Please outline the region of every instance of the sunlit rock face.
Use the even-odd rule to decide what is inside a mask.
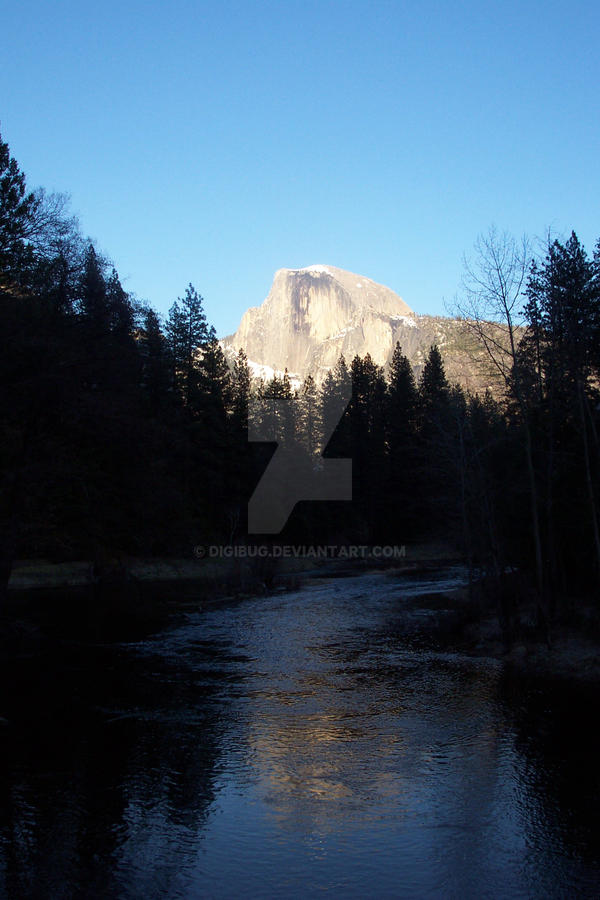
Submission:
[[[298,382],[311,373],[319,385],[342,354],[349,364],[356,354],[364,357],[368,352],[376,364],[385,366],[390,360],[397,341],[419,375],[431,343],[437,343],[442,353],[450,380],[459,382],[470,390],[482,390],[489,386],[474,364],[474,354],[458,321],[448,318],[416,315],[394,291],[367,278],[329,265],[312,265],[301,269],[281,269],[276,272],[270,292],[262,305],[246,311],[235,334],[224,339],[223,345],[228,356],[242,347],[250,361],[253,374],[268,378],[268,373],[288,371]]]
[[[309,372],[316,376],[335,365],[341,353],[350,359],[356,354],[370,354],[378,364],[386,362],[402,322],[407,316],[413,324],[413,314],[405,302],[392,290],[369,279],[334,267],[318,265],[302,269],[281,269],[276,272],[270,292],[262,306],[250,308],[243,316],[237,332],[225,342],[234,349],[243,347],[249,359],[258,364],[305,375]]]

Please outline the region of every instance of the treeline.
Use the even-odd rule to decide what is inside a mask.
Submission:
[[[213,330],[206,324],[201,299],[191,286],[182,301],[174,304],[164,330],[156,313],[124,291],[115,268],[81,234],[60,198],[27,191],[25,178],[4,142],[0,142],[0,303],[2,351],[0,357],[0,527],[1,582],[5,583],[15,557],[101,560],[119,554],[189,553],[193,543],[212,532],[219,537],[225,533],[234,496],[239,504],[244,488],[238,483],[239,459],[247,451],[229,393],[231,379]]]
[[[483,573],[498,586],[503,620],[508,631],[518,611],[502,581],[516,568],[537,609],[540,626],[550,627],[560,598],[597,591],[600,568],[599,514],[600,245],[590,260],[574,234],[566,243],[551,242],[542,261],[521,260],[521,275],[505,243],[491,241],[484,247],[483,266],[471,283],[465,326],[476,332],[501,383],[494,395],[473,396],[448,383],[439,349],[431,346],[419,382],[399,345],[385,371],[367,357],[340,361],[319,387],[310,376],[295,390],[287,373],[266,383],[253,381],[243,350],[230,366],[205,315],[202,299],[191,285],[163,322],[154,310],[125,291],[114,268],[82,235],[59,198],[27,191],[24,175],[0,139],[0,307],[3,351],[0,360],[0,550],[4,585],[15,557],[104,559],[110,556],[188,554],[194,545],[264,539],[247,533],[246,506],[277,445],[249,442],[249,428],[276,440],[299,471],[319,472],[323,456],[352,458],[353,502],[300,502],[277,541],[405,543],[433,537],[457,545],[475,573]],[[525,312],[522,324],[516,325],[516,305]]]

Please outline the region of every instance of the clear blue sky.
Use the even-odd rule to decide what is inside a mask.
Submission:
[[[559,236],[575,229],[590,251],[600,232],[600,5],[596,2],[372,2],[293,0],[274,2],[75,3],[22,1],[5,6],[1,21],[0,128],[32,185],[68,192],[83,227],[115,261],[126,287],[164,313],[190,280],[204,296],[208,317],[221,335],[234,330],[245,307],[263,302],[276,268],[327,263],[356,271],[394,288],[416,312],[440,313],[459,287],[462,255],[491,224],[518,234],[542,235],[550,226]]]

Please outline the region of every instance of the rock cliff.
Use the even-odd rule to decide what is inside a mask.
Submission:
[[[329,265],[313,265],[302,269],[281,269],[276,272],[270,292],[262,305],[246,311],[235,334],[224,339],[223,344],[228,355],[243,347],[256,375],[268,378],[273,371],[283,372],[287,368],[290,374],[300,380],[310,373],[319,384],[343,353],[349,364],[356,354],[363,356],[369,353],[377,364],[386,366],[398,340],[418,375],[430,345],[437,342],[443,355],[449,379],[460,383],[471,390],[481,390],[488,386],[474,359],[474,349],[460,322],[449,318],[416,315],[394,291],[367,278]]]

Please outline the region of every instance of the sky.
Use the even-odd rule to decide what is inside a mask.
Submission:
[[[164,314],[191,281],[203,296],[208,319],[222,336],[235,330],[245,309],[264,301],[276,269],[330,263],[392,287],[418,313],[443,314],[459,290],[463,256],[492,225],[518,236],[567,236],[573,228],[590,252],[600,235],[600,52],[600,5],[596,2],[405,2],[385,0],[280,0],[276,2],[107,2],[98,4],[22,0],[5,6],[1,19],[0,132],[27,176],[29,185],[68,193],[83,230],[113,259],[125,287]]]

